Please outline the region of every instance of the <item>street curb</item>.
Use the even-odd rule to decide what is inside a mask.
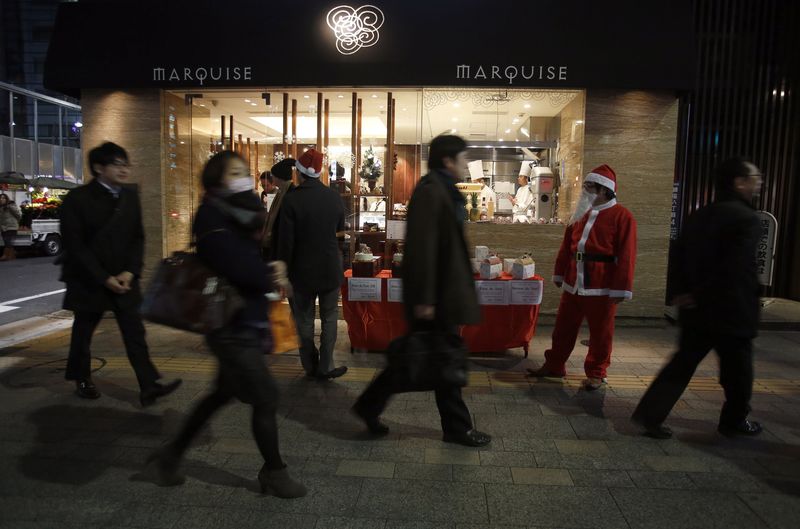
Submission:
[[[69,329],[72,325],[73,321],[73,317],[63,317],[63,311],[59,311],[43,316],[38,316],[14,322],[0,326],[0,350],[51,334],[62,330]]]

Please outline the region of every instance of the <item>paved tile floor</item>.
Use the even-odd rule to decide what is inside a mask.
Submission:
[[[551,329],[541,328],[526,361],[520,350],[474,357],[471,383],[465,394],[477,427],[494,435],[493,445],[480,451],[441,443],[439,421],[431,392],[398,395],[384,416],[392,433],[382,440],[369,440],[347,410],[384,361],[380,354],[350,354],[345,327],[340,327],[337,360],[351,367],[346,377],[326,383],[304,381],[296,354],[267,358],[281,387],[280,428],[282,450],[292,472],[310,488],[309,496],[295,501],[262,496],[254,479],[261,462],[249,429],[248,406],[236,403],[223,410],[200,436],[186,461],[187,484],[174,488],[156,487],[144,458],[180,425],[193,402],[208,389],[215,366],[199,337],[154,326],[148,329],[154,360],[166,377],[183,376],[184,384],[174,395],[146,411],[139,408],[135,381],[113,321],[105,319],[95,340],[95,379],[104,396],[95,402],[78,399],[63,378],[69,333],[63,332],[0,351],[0,529],[115,527],[150,529],[187,528],[431,529],[516,528],[800,528],[800,333],[767,332],[756,341],[756,382],[752,416],[764,422],[767,431],[757,439],[724,439],[714,431],[723,395],[716,382],[717,359],[710,355],[669,419],[677,438],[663,442],[641,437],[628,419],[642,392],[673,349],[675,328],[619,328],[608,386],[595,394],[579,390],[585,346],[577,347],[567,381],[530,381],[523,376],[524,368],[537,366]]]

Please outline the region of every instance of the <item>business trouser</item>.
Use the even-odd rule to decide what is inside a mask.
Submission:
[[[465,433],[473,428],[470,412],[463,399],[461,387],[448,385],[439,387],[434,390],[436,403],[440,416],[442,431],[446,434],[452,434],[457,435]],[[355,405],[361,416],[378,418],[385,409],[392,396],[397,393],[413,391],[415,389],[404,387],[396,382],[397,378],[390,368],[387,368],[371,383],[358,399]],[[431,324],[424,323],[411,325],[415,328],[424,327],[426,331]],[[442,326],[438,323],[433,325]],[[454,328],[449,331],[455,332]]]
[[[720,361],[720,380],[726,399],[720,414],[719,425],[735,427],[747,418],[750,410],[749,404],[752,394],[752,388],[754,376],[751,339],[709,332],[704,324],[698,321],[696,311],[692,310],[682,310],[680,319],[682,326],[679,349],[653,382],[642,398],[632,417],[642,423],[651,426],[662,424],[688,385],[698,366],[713,347],[716,351]]]
[[[614,328],[617,305],[607,296],[581,296],[564,292],[561,298],[553,331],[551,349],[545,350],[545,362],[544,369],[555,375],[565,376],[566,372],[566,363],[574,348],[584,316],[587,320],[590,332],[590,343],[588,352],[584,362],[584,370],[587,377],[602,379],[606,377],[607,369],[611,362]]]
[[[145,329],[140,314],[136,308],[114,308],[113,312],[122,335],[127,355],[141,389],[149,387],[156,383],[160,375],[150,359],[148,347],[145,338]],[[86,380],[91,378],[91,342],[93,334],[103,316],[102,312],[75,311],[68,359],[65,376],[66,380]]]

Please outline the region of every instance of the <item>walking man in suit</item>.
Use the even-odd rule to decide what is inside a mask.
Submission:
[[[647,436],[664,439],[671,437],[672,431],[662,424],[685,390],[699,364],[713,348],[719,356],[720,380],[725,395],[717,430],[725,436],[743,435],[749,436],[761,434],[762,427],[758,422],[748,420],[754,375],[753,369],[752,340],[757,335],[760,305],[756,258],[756,251],[760,234],[760,224],[751,202],[759,193],[762,181],[761,170],[743,158],[734,158],[724,162],[715,170],[715,202],[700,209],[690,217],[673,249],[670,266],[671,290],[676,293],[672,300],[680,309],[681,334],[678,351],[658,375],[637,406],[632,419],[643,427]]]
[[[156,399],[174,391],[181,383],[180,379],[164,384],[159,383],[160,375],[151,361],[145,337],[145,331],[139,311],[141,300],[139,281],[143,266],[144,234],[139,198],[135,187],[127,185],[130,164],[127,153],[118,145],[108,142],[89,151],[88,160],[93,179],[87,184],[72,190],[64,200],[60,210],[64,254],[61,280],[67,284],[63,308],[75,312],[65,379],[76,381],[78,397],[92,399],[100,398],[100,394],[91,378],[91,338],[105,311],[113,311],[122,335],[128,357],[137,377],[140,388],[140,401],[143,406],[152,405]]]

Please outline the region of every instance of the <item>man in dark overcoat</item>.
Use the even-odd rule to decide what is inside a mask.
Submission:
[[[141,207],[135,186],[126,185],[129,175],[129,160],[124,148],[109,142],[91,150],[88,159],[93,179],[87,184],[73,190],[66,196],[60,209],[61,228],[64,250],[61,280],[67,284],[63,308],[75,312],[65,379],[76,381],[78,396],[95,400],[100,394],[91,378],[91,338],[105,311],[113,311],[122,335],[127,354],[140,386],[140,400],[143,406],[151,405],[158,398],[174,391],[180,384],[180,379],[164,384],[159,383],[160,375],[151,361],[145,337],[145,331],[139,311],[141,296],[139,282],[143,266],[144,240]]]
[[[295,163],[298,185],[286,193],[280,207],[276,258],[287,263],[288,274],[293,290],[291,305],[300,340],[300,354],[302,365],[308,377],[326,381],[346,374],[347,366],[334,367],[334,351],[337,335],[338,307],[339,292],[343,278],[342,258],[336,234],[344,229],[344,211],[341,198],[336,191],[320,182],[323,160],[322,153],[313,148],[304,152]],[[321,324],[320,347],[316,347],[314,340],[315,306],[318,299]]]
[[[680,309],[681,332],[679,349],[650,386],[635,410],[633,420],[643,426],[648,436],[668,439],[673,433],[662,424],[686,388],[698,365],[713,348],[719,357],[721,383],[725,396],[717,431],[726,436],[759,434],[763,429],[758,422],[748,420],[754,375],[753,369],[752,340],[757,335],[760,305],[760,292],[756,264],[756,250],[760,233],[760,223],[751,202],[758,195],[762,181],[761,170],[743,158],[734,158],[722,163],[715,171],[715,202],[700,209],[689,218],[673,250],[670,266],[671,290],[676,293],[672,300]]]
[[[477,298],[472,268],[464,234],[464,223],[466,219],[465,199],[455,184],[467,176],[466,142],[458,136],[444,135],[433,139],[430,146],[429,164],[430,172],[420,180],[411,197],[407,218],[407,228],[403,262],[403,296],[406,319],[410,329],[458,333],[458,325],[479,323],[480,309]],[[477,447],[489,444],[492,437],[473,428],[470,413],[463,399],[460,387],[447,385],[435,389],[436,402],[440,414],[444,441]],[[372,434],[387,434],[389,429],[378,419],[393,394],[404,389],[395,386],[392,371],[388,369],[379,375],[361,396],[353,408],[354,413],[363,419]]]

